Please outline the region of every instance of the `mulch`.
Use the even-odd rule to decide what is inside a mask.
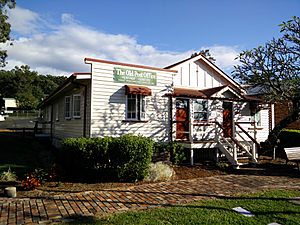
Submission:
[[[242,168],[239,170],[233,170],[229,169],[225,170],[221,170],[214,166],[207,165],[181,166],[173,167],[175,172],[175,176],[173,176],[172,180],[186,180],[190,179],[207,177],[224,175],[228,174],[259,175],[278,176],[278,175],[282,176],[299,177],[300,173],[293,165],[285,165],[284,161],[280,160],[274,161],[269,158],[265,158],[260,160],[259,164],[253,168],[250,167]],[[41,197],[45,198],[63,194],[68,193],[75,193],[89,191],[98,191],[108,189],[117,188],[121,188],[149,183],[150,182],[141,181],[136,183],[121,183],[116,182],[98,183],[54,182],[46,182],[41,186],[34,190],[22,190],[20,181],[13,186],[17,186],[18,191],[17,194],[18,197],[31,198]],[[0,190],[3,189],[3,184],[0,183]],[[3,196],[3,192],[0,192],[0,196]]]
[[[19,197],[30,198],[43,197],[45,198],[66,193],[73,193],[89,191],[102,190],[115,188],[119,188],[143,184],[148,182],[142,181],[135,183],[120,183],[116,182],[98,183],[93,183],[59,182],[46,182],[41,186],[34,190],[22,190],[21,183],[19,182],[15,183],[14,186],[17,186],[17,196]],[[213,176],[225,174],[223,172],[214,167],[202,165],[198,165],[196,166],[180,166],[174,167],[175,175],[171,180],[183,180],[196,178]],[[9,184],[0,184],[0,190],[2,186],[6,186]],[[4,194],[0,192],[0,196]]]

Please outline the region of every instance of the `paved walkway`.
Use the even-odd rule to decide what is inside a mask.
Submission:
[[[61,195],[50,198],[37,198],[33,199],[19,198],[14,199],[0,198],[0,224],[30,224],[47,223],[63,221],[68,221],[77,216],[96,216],[105,213],[110,213],[118,211],[133,209],[143,209],[155,207],[185,203],[200,199],[230,196],[239,193],[250,192],[273,188],[294,189],[300,190],[300,176],[293,178],[282,176],[235,175],[226,175],[222,176],[218,176],[194,179],[191,180],[166,182],[151,184],[147,184],[125,188],[106,190],[102,190]]]

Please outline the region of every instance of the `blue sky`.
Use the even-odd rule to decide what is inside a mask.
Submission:
[[[12,10],[9,14],[13,32],[12,36],[15,40],[14,45],[8,49],[9,56],[7,70],[16,65],[27,64],[40,73],[61,74],[67,75],[74,71],[87,71],[88,67],[83,62],[83,57],[90,57],[162,67],[187,57],[193,52],[209,48],[217,60],[216,64],[229,73],[235,63],[233,59],[241,50],[250,49],[264,43],[272,38],[280,36],[278,24],[289,19],[294,15],[299,16],[300,8],[300,0],[254,0],[250,1],[236,0],[155,0],[149,1],[139,0],[112,0],[108,1],[94,0],[85,1],[73,0],[18,0],[16,9]]]

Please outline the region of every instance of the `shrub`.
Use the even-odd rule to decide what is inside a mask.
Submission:
[[[21,184],[24,190],[33,190],[40,186],[45,182],[47,181],[49,173],[44,170],[45,169],[39,168],[37,168],[25,176],[27,177],[23,180],[22,180]]]
[[[111,143],[113,142],[114,138],[110,137],[105,137],[103,138],[98,138],[92,139],[91,145],[89,146],[91,153],[92,151],[91,158],[93,166],[94,167],[100,167],[105,168],[109,166],[110,159],[109,158],[109,150],[111,147]]]
[[[291,130],[285,129],[281,131],[278,138],[280,140],[277,147],[276,152],[276,157],[282,158],[286,158],[286,155],[283,149],[283,148],[288,147],[296,147],[300,146],[300,130]]]
[[[136,181],[144,179],[148,172],[153,152],[153,141],[148,138],[140,136],[136,136],[128,134],[115,139],[112,143],[112,148],[109,153],[112,167],[116,170],[117,175],[118,179],[122,180],[131,181]]]
[[[22,179],[22,184],[21,182],[23,188],[25,189],[23,190],[33,190],[40,186],[41,186],[41,181],[32,174],[29,174],[23,181]]]
[[[185,157],[184,146],[178,143],[174,142],[170,142],[168,146],[170,153],[170,160],[174,165],[178,165],[183,162],[184,159],[185,161]]]
[[[171,164],[178,165],[180,164],[186,159],[185,154],[185,150],[183,145],[179,143],[173,142],[166,143],[160,142],[162,143],[157,142],[154,146],[154,152],[159,155],[166,155],[166,153],[169,157],[169,161],[173,163]]]
[[[30,173],[31,175],[32,176],[39,180],[41,183],[45,183],[48,179],[48,174],[49,176],[48,172],[41,168],[37,168],[33,170],[34,171]]]
[[[175,173],[174,169],[170,166],[165,163],[161,162],[157,162],[155,163],[151,163],[150,166],[149,173],[145,179],[146,181],[150,181],[154,182],[159,181],[165,181],[170,180]]]
[[[280,141],[279,146],[286,147],[293,147],[300,146],[300,130],[292,130],[284,129],[284,131],[283,129],[279,135],[279,139]]]
[[[16,172],[11,171],[10,167],[9,166],[8,171],[5,171],[1,173],[0,177],[0,181],[9,182],[13,182],[17,181],[17,177],[15,173]]]
[[[60,151],[60,158],[65,170],[74,178],[77,176],[77,178],[83,177],[89,179],[103,179],[108,178],[112,180],[116,179],[130,181],[142,180],[147,174],[151,160],[153,147],[153,142],[151,139],[140,136],[129,135],[125,135],[117,138],[108,137],[100,138],[71,138],[65,139],[62,143],[62,147]]]

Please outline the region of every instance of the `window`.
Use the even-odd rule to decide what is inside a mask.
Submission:
[[[256,126],[261,126],[261,111],[259,110],[260,111],[256,111],[254,115],[253,113],[252,120],[252,121],[256,123]]]
[[[51,110],[52,106],[48,106],[46,114],[47,114],[47,121],[50,122],[51,120]]]
[[[65,99],[65,112],[64,110],[65,117],[66,119],[70,119],[71,115],[71,98],[70,96],[66,96]]]
[[[208,101],[206,100],[195,100],[194,103],[194,120],[201,121],[207,121],[208,119]]]
[[[126,119],[131,120],[144,120],[145,118],[146,105],[145,102],[145,96],[138,94],[128,94],[127,97],[127,102],[126,115]]]
[[[56,104],[55,111],[56,109],[55,114],[55,120],[58,121],[59,121],[59,104]]]
[[[80,107],[81,109],[80,105],[81,106],[80,102],[81,104],[81,96],[79,95],[73,95],[73,118],[80,118]]]

